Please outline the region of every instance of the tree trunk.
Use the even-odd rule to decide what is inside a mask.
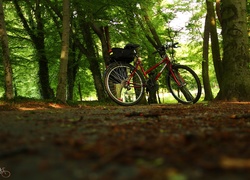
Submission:
[[[211,37],[211,44],[213,61],[215,72],[217,80],[219,87],[221,86],[221,82],[222,72],[223,70],[221,57],[220,53],[220,49],[218,35],[217,31],[216,22],[215,12],[214,3],[208,0],[206,1],[207,7],[207,11],[209,14],[209,29]]]
[[[144,32],[146,37],[152,46],[156,49],[162,46],[162,44],[159,37],[157,32],[151,21],[149,16],[147,12],[147,7],[141,4],[141,9],[143,13],[143,20],[145,21],[139,20],[139,23]],[[157,82],[153,79],[148,80],[153,82],[151,83],[155,84],[153,85],[155,86],[150,89],[149,87],[148,90],[149,95],[148,102],[149,103],[153,104],[154,103],[158,103],[157,101],[157,97],[158,87],[159,89]],[[151,62],[151,63],[155,64],[155,61]],[[148,26],[146,28],[144,25],[145,24]],[[142,103],[145,103],[143,100]],[[144,21],[145,23],[143,23]],[[151,33],[148,33],[149,32]]]
[[[67,69],[68,63],[69,45],[69,41],[70,23],[70,0],[63,0],[63,26],[62,41],[62,45],[60,61],[59,82],[58,80],[58,82],[56,99],[61,101],[65,103],[66,102],[66,98],[67,80]]]
[[[13,78],[11,65],[10,60],[10,55],[8,43],[8,39],[6,31],[5,22],[4,17],[3,4],[2,0],[0,0],[0,38],[2,47],[3,55],[3,61],[5,81],[5,95],[7,100],[10,100],[14,98],[13,85]]]
[[[220,8],[221,0],[216,0],[216,13],[220,24],[222,24],[221,15],[221,11],[220,10],[221,6]]]
[[[71,21],[70,24],[71,22],[70,32],[69,32],[71,37],[69,41],[69,49],[72,51],[69,51],[68,60],[67,79],[67,100],[74,100],[74,91],[76,76],[77,72],[79,68],[79,61],[81,58],[82,53],[77,51],[77,44],[78,38],[74,35],[78,32],[71,30],[75,28],[76,24]],[[54,3],[49,0],[44,0],[46,1],[45,6],[52,17],[53,20],[56,28],[58,29],[58,33],[60,37],[62,37],[61,26],[61,22],[63,21],[63,17],[62,13],[58,7]],[[59,16],[59,20],[58,18]]]
[[[79,67],[79,63],[82,56],[82,53],[76,50],[77,48],[75,47],[77,47],[76,43],[73,38],[70,38],[73,42],[70,43],[70,48],[68,49],[72,50],[69,52],[68,67],[68,78],[67,76],[68,85],[67,100],[74,100],[74,90],[76,77]]]
[[[204,87],[205,95],[204,99],[205,101],[209,101],[213,99],[213,95],[211,89],[209,78],[209,55],[208,57],[209,51],[209,37],[210,21],[210,15],[207,8],[207,13],[205,21],[204,35],[203,44],[203,53],[202,70],[202,76]]]
[[[95,51],[94,44],[94,40],[92,36],[91,29],[91,24],[86,22],[82,22],[80,23],[81,25],[82,32],[86,45],[85,52],[83,52],[86,56],[89,62],[90,66],[91,67],[89,67],[92,74],[96,91],[96,94],[99,101],[105,101],[106,97],[106,96],[103,85],[102,79],[99,62],[98,61],[97,54]]]
[[[151,32],[152,38],[149,34],[145,33],[146,35],[146,37],[149,41],[154,47],[156,49],[162,46],[162,44],[159,37],[157,32],[152,24],[148,14],[147,13],[147,7],[146,7],[142,5],[141,4],[142,8],[143,16],[148,29],[149,29],[149,32]],[[143,27],[143,22],[142,24],[141,22],[142,30],[143,28],[146,33],[145,27]]]
[[[98,63],[99,63],[96,58],[88,58],[90,65],[90,70],[91,70],[94,81],[94,83],[95,87],[98,100],[99,101],[105,101],[106,99],[106,95],[104,90],[103,83],[100,72],[100,67]]]
[[[156,74],[154,71],[153,73],[151,73],[149,74],[149,78],[147,82],[147,89],[146,89],[148,93],[148,103],[151,104],[157,104],[157,93],[159,89],[159,85],[158,84],[156,80],[155,82]]]
[[[223,69],[222,82],[220,91],[218,95],[218,99],[222,100],[239,101],[250,101],[250,79],[249,62],[250,64],[249,55],[247,27],[246,0],[222,0],[221,12],[222,24],[223,50]]]
[[[109,63],[110,58],[109,57],[109,51],[111,48],[110,38],[109,33],[108,26],[102,27],[104,26],[99,27],[94,23],[92,23],[91,26],[92,28],[99,38],[101,42],[102,48],[102,54],[104,59],[105,65],[108,65]]]
[[[38,73],[40,89],[40,93],[43,99],[53,99],[54,97],[54,93],[51,87],[50,86],[49,79],[49,75],[48,60],[45,53],[45,48],[44,39],[41,37],[36,37],[33,42],[34,42],[36,49],[37,53],[36,56],[38,60],[38,66],[39,68]]]

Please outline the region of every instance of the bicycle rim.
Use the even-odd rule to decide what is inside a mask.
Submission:
[[[199,79],[196,73],[190,68],[184,65],[173,65],[173,71],[175,75],[175,78],[171,76],[171,74],[169,74],[168,79],[168,83],[169,89],[174,98],[179,102],[185,104],[192,104],[196,103],[199,99],[201,95],[201,84]],[[178,85],[176,82],[174,79],[178,80]]]
[[[110,98],[115,102],[120,105],[128,106],[137,104],[141,99],[143,97],[144,89],[144,79],[140,72],[136,70],[132,78],[128,78],[132,76],[131,75],[131,74],[134,69],[133,65],[122,63],[117,63],[113,65],[112,65],[108,68],[104,78],[105,84],[105,88]]]

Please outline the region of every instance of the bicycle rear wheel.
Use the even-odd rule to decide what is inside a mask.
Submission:
[[[172,66],[175,77],[172,76],[170,71],[169,73],[167,81],[168,81],[169,90],[175,99],[179,102],[185,104],[192,104],[196,103],[199,99],[201,95],[202,87],[201,88],[201,83],[197,75],[192,69],[187,66],[183,65],[177,65],[177,64]],[[174,80],[176,79],[179,83],[179,84]]]
[[[143,76],[140,71],[136,70],[137,71],[134,71],[135,67],[129,64],[123,63],[113,63],[107,70],[104,79],[104,85],[107,93],[111,99],[115,102],[120,105],[126,106],[133,105],[137,104],[142,98],[144,93],[144,83],[145,81]],[[132,76],[131,73],[135,73]]]

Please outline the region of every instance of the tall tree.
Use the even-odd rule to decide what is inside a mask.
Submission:
[[[63,24],[62,43],[62,47],[61,51],[60,64],[59,79],[58,83],[57,90],[56,98],[62,102],[66,103],[66,99],[67,79],[67,71],[68,63],[69,45],[69,41],[70,23],[70,0],[63,0]]]
[[[202,77],[204,86],[204,90],[205,94],[204,100],[208,101],[213,99],[213,95],[211,89],[209,78],[209,41],[211,25],[211,10],[214,11],[210,8],[209,7],[209,3],[213,3],[206,0],[207,8],[207,12],[205,20],[204,34],[203,41],[203,53],[202,70]]]
[[[145,36],[152,46],[156,49],[162,46],[162,44],[159,36],[157,30],[153,24],[151,19],[149,15],[150,8],[143,3],[140,4],[141,8],[141,19],[138,18],[138,21],[145,34]],[[149,97],[148,99],[148,103],[152,104],[154,103],[158,103],[157,100],[158,85],[155,79],[156,74],[154,72],[150,74],[149,73],[150,79],[150,81],[149,79],[151,85],[150,88],[147,89]],[[156,62],[152,62],[153,64]],[[146,26],[143,25],[145,24]]]
[[[19,17],[20,18],[24,28],[26,30],[30,37],[33,43],[36,50],[36,56],[38,61],[39,69],[38,75],[39,77],[39,81],[41,96],[45,99],[49,99],[54,98],[54,93],[51,87],[50,86],[49,76],[48,59],[46,55],[45,46],[45,36],[44,23],[44,19],[42,19],[42,12],[43,8],[41,2],[41,0],[36,0],[36,1],[33,5],[33,1],[25,1],[25,4],[28,8],[27,13],[24,13],[19,3],[24,3],[17,0],[13,0],[14,6],[15,4],[16,11]],[[30,17],[26,17],[27,14]]]
[[[94,86],[96,90],[96,94],[99,101],[105,101],[106,97],[102,81],[102,74],[100,69],[99,56],[98,50],[96,47],[96,38],[93,32],[93,29],[96,34],[97,34],[101,41],[103,50],[108,50],[109,43],[108,34],[107,32],[98,32],[103,30],[104,29],[100,29],[102,25],[100,25],[96,24],[97,20],[99,16],[98,13],[100,12],[96,12],[96,8],[99,6],[92,4],[94,3],[86,2],[86,4],[81,3],[78,3],[74,5],[75,11],[76,9],[78,27],[76,29],[80,35],[80,37],[78,36],[74,36],[79,38],[81,39],[75,39],[76,42],[81,53],[85,55],[89,65],[89,70],[91,71],[94,82]],[[103,36],[107,36],[102,39]],[[106,54],[108,51],[102,54]],[[86,5],[88,8],[84,7]]]
[[[247,13],[246,6],[247,8],[246,0],[221,0],[221,16],[223,44],[223,70],[221,88],[217,98],[221,100],[250,101],[250,74],[249,65],[250,61],[249,56],[249,50],[247,28]]]
[[[85,48],[81,48],[82,51],[87,58],[89,63],[89,68],[92,74],[96,91],[96,94],[99,101],[105,101],[106,98],[104,89],[101,76],[100,66],[98,60],[97,51],[96,53],[95,42],[92,33],[91,24],[93,23],[89,22],[84,22],[83,20],[80,24],[81,29],[82,31],[82,35],[85,42]]]
[[[73,30],[75,27],[77,23],[72,19],[70,19],[70,27],[69,31],[71,38],[70,36],[69,43],[68,62],[67,75],[68,73],[67,80],[67,100],[73,100],[74,98],[74,89],[77,72],[79,68],[79,63],[82,56],[82,53],[78,51],[77,44],[78,38],[76,34],[78,34],[77,31]],[[45,5],[47,10],[52,18],[55,26],[57,28],[57,32],[62,39],[62,35],[61,26],[62,28],[63,15],[61,11],[61,7],[59,7],[59,4],[50,0],[46,0],[46,1]]]
[[[214,66],[216,76],[219,87],[221,86],[221,84],[222,78],[221,80],[223,70],[221,56],[220,51],[219,40],[217,30],[217,26],[215,12],[214,3],[208,0],[207,1],[207,10],[209,14],[209,23],[210,29],[209,29],[211,37],[211,44],[212,54]],[[217,16],[220,23],[220,14],[218,12]],[[217,0],[217,4],[219,3],[218,0]]]
[[[2,0],[0,0],[0,38],[2,47],[3,55],[3,60],[5,81],[5,95],[8,100],[10,100],[14,98],[13,87],[12,75],[12,71],[10,59],[10,54],[9,50],[8,39],[5,25],[5,21],[3,8],[3,4]]]

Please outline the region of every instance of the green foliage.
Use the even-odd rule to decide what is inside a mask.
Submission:
[[[145,67],[148,67],[159,60],[152,55],[155,50],[145,36],[152,36],[150,30],[146,25],[144,17],[146,12],[149,17],[150,21],[160,37],[160,41],[164,43],[173,39],[177,41],[181,41],[182,48],[178,49],[176,56],[182,62],[188,63],[199,72],[202,58],[201,48],[202,46],[202,34],[203,20],[206,10],[204,1],[198,0],[187,1],[177,0],[168,1],[164,0],[128,0],[124,1],[110,0],[72,0],[71,9],[72,7],[72,26],[71,43],[73,43],[74,39],[78,39],[86,49],[86,44],[82,36],[79,23],[85,22],[94,23],[99,26],[108,26],[109,28],[112,47],[122,47],[128,43],[133,43],[140,44],[140,51]],[[6,18],[6,22],[11,53],[11,59],[13,67],[15,89],[18,96],[22,96],[40,98],[40,89],[38,81],[38,65],[35,49],[28,34],[24,29],[22,24],[16,13],[13,3],[10,1],[4,1],[4,7]],[[42,18],[44,23],[46,56],[49,62],[50,85],[55,91],[57,86],[58,80],[57,76],[59,67],[59,62],[61,47],[61,24],[62,0],[58,1],[53,0],[49,1],[41,1],[40,6],[44,6],[42,14]],[[95,90],[92,75],[89,70],[89,64],[86,58],[80,50],[80,46],[70,52],[79,58],[74,63],[78,65],[74,89],[74,94],[75,100],[79,100],[79,92],[78,85],[80,84],[81,90],[83,97],[91,96],[95,95]],[[187,25],[181,29],[175,29],[175,27],[170,27],[170,23],[174,18],[179,18],[183,14],[190,14],[191,17]],[[34,7],[27,6],[24,0],[22,6],[25,13],[25,17],[30,24],[35,24],[34,17]],[[95,35],[93,35],[99,57],[99,62],[102,70],[101,75],[105,69],[102,57],[100,39]],[[3,75],[4,77],[2,64],[0,64],[0,77],[3,81],[0,81],[0,96],[4,93]],[[250,12],[250,3],[248,2],[247,10]],[[76,14],[80,8],[82,14]],[[171,33],[173,37],[169,37]]]

